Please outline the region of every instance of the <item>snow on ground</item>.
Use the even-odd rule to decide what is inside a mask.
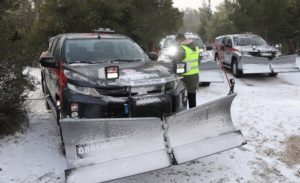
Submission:
[[[0,183],[15,182],[56,182],[64,179],[65,159],[61,152],[59,130],[55,122],[55,120],[52,114],[46,110],[43,95],[41,88],[41,84],[38,84],[36,92],[31,92],[29,96],[30,100],[27,101],[27,109],[29,113],[29,127],[24,134],[19,133],[13,136],[10,136],[0,139]],[[40,69],[32,69],[31,73],[39,79]]]
[[[300,136],[300,115],[299,111],[300,101],[300,73],[285,73],[273,78],[265,75],[253,75],[240,79],[236,79],[235,91],[239,94],[234,101],[231,109],[232,119],[237,128],[241,130],[248,143],[244,146],[210,156],[188,163],[113,181],[110,183],[148,183],[159,182],[182,183],[215,182],[219,183],[236,182],[300,182]],[[29,129],[23,134],[18,134],[0,139],[0,182],[64,182],[65,158],[62,154],[58,127],[52,114],[45,109],[42,92],[40,83],[36,91],[31,93],[27,104],[30,118]],[[215,83],[208,87],[199,89],[197,94],[198,104],[227,94],[229,88],[226,83]],[[33,75],[39,76],[39,69],[32,69]]]

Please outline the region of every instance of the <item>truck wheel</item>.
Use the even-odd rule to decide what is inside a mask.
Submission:
[[[45,106],[47,110],[50,110],[51,109],[48,103],[46,98],[48,94],[48,91],[46,85],[45,80],[42,80],[42,87],[45,98]]]
[[[216,52],[214,59],[215,61],[219,61],[219,58],[217,53]]]
[[[237,60],[235,59],[233,59],[231,67],[233,74],[236,78],[239,78],[243,76],[243,74],[241,70],[239,69],[238,68]]]
[[[59,129],[61,141],[61,146],[62,154],[65,155],[66,155],[65,148],[65,146],[62,133],[62,129],[60,124],[59,121],[61,117],[61,115],[58,109],[57,112],[57,120],[56,118]]]
[[[199,86],[202,87],[206,87],[210,86],[211,82],[199,82]]]
[[[56,117],[56,121],[58,126],[60,126],[59,120],[61,119],[61,114],[60,110],[56,107],[57,116]]]
[[[65,155],[66,155],[65,149],[65,145],[63,139],[61,126],[59,126],[60,134],[61,142],[61,146],[62,154]]]
[[[268,75],[271,77],[277,77],[278,73],[269,73]]]

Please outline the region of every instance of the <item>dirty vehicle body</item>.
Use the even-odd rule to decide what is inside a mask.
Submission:
[[[149,59],[149,57],[155,59],[152,55],[147,56],[136,43],[126,36],[115,34],[103,30],[96,33],[76,34],[64,34],[53,37],[49,42],[49,50],[43,53],[40,60],[42,67],[42,80],[43,88],[48,104],[57,118],[61,133],[67,159],[66,182],[102,182],[163,168],[176,164],[184,163],[192,160],[239,146],[244,143],[244,139],[240,131],[236,130],[231,120],[230,111],[231,104],[236,95],[234,92],[229,95],[204,104],[190,110],[186,110],[186,102],[185,89],[181,82],[181,78],[171,69]]]
[[[231,69],[235,77],[240,77],[245,74],[267,73],[271,76],[277,76],[278,73],[287,72],[298,72],[299,68],[296,64],[296,59],[297,55],[287,55],[283,56],[280,51],[276,48],[267,44],[267,43],[264,39],[257,35],[251,34],[236,34],[232,35],[228,35],[217,37],[215,40],[214,49],[213,53],[216,60],[221,60],[223,65]]]
[[[185,36],[188,39],[192,39],[195,44],[200,50],[200,58],[199,62],[200,62],[199,66],[200,70],[199,77],[199,81],[200,85],[205,86],[209,86],[211,82],[215,83],[224,82],[224,80],[222,72],[220,63],[214,62],[213,58],[210,51],[212,49],[211,46],[206,46],[198,35],[191,33],[186,33]],[[172,57],[175,53],[176,51],[176,40],[175,42],[176,35],[168,35],[163,39],[161,40],[160,45],[161,50],[159,54],[159,59],[157,60],[164,62],[170,62],[172,61]]]

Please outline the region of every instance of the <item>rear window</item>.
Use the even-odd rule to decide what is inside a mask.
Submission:
[[[194,43],[198,48],[203,49],[204,48],[204,44],[202,40],[199,38],[192,38],[192,39]]]
[[[144,60],[147,58],[144,53],[142,49],[134,42],[128,39],[75,39],[73,40],[66,40],[65,47],[65,57],[67,62],[69,63],[92,62],[108,62],[114,60],[134,61],[135,60]]]

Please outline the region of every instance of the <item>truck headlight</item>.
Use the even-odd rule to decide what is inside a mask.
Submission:
[[[68,78],[71,78],[75,80],[88,81],[88,78],[85,77],[75,72],[71,72],[71,71],[65,69],[64,71],[64,75]]]
[[[96,89],[87,87],[76,86],[69,83],[67,83],[67,87],[71,90],[75,92],[90,96],[97,97],[101,96],[102,95],[98,93]]]
[[[168,56],[175,56],[176,55],[178,51],[177,47],[172,46],[172,47],[167,48],[166,53]]]

